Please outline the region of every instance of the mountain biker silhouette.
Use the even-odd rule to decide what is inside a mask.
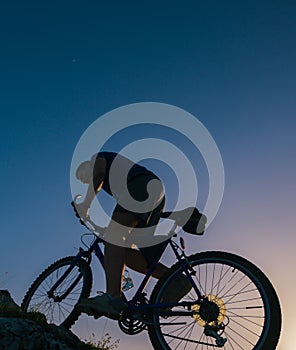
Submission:
[[[163,211],[165,197],[162,184],[153,173],[123,157],[110,152],[96,155],[89,160],[80,164],[76,172],[77,178],[88,186],[83,203],[77,204],[78,194],[72,203],[76,215],[83,217],[88,220],[80,220],[88,229],[87,235],[92,234],[93,240],[90,245],[82,240],[87,249],[80,247],[76,255],[59,259],[46,268],[34,281],[24,296],[21,306],[23,313],[39,309],[50,323],[69,328],[75,323],[82,311],[95,317],[104,316],[119,320],[118,325],[125,334],[134,335],[147,330],[154,349],[189,347],[225,348],[257,349],[266,350],[275,349],[279,339],[281,330],[281,306],[276,292],[267,276],[254,264],[241,256],[223,251],[205,251],[187,255],[182,236],[178,245],[174,238],[181,232],[199,236],[203,235],[206,225],[206,216],[195,207],[188,207],[181,210]],[[101,189],[112,195],[118,201],[107,229],[98,226],[87,217],[91,203]],[[147,272],[131,297],[121,291],[121,282],[124,263],[138,271]],[[99,272],[106,271],[107,285],[107,292],[93,298],[88,298],[91,292],[93,278],[92,255],[98,259]],[[150,247],[145,232],[154,231],[153,219],[157,224],[159,217],[173,221],[172,227],[162,237],[163,239],[159,245],[159,233],[150,236]],[[177,261],[168,268],[158,262],[169,246]],[[155,277],[160,278],[155,285],[150,296],[144,290],[154,272]],[[102,251],[101,243],[105,243],[107,259]],[[132,249],[134,240],[137,244],[138,250]],[[103,283],[101,277],[98,282]]]
[[[126,307],[121,297],[122,276],[125,265],[138,272],[146,274],[149,265],[158,251],[159,246],[156,240],[152,243],[155,227],[159,221],[165,205],[164,187],[160,180],[153,172],[121,155],[113,152],[99,152],[90,159],[80,164],[76,171],[76,178],[88,186],[84,200],[75,206],[82,220],[88,218],[91,204],[101,189],[113,197],[117,203],[114,209],[111,220],[104,232],[105,248],[104,260],[106,279],[106,292],[92,298],[81,300],[77,307],[82,311],[96,317],[103,315],[117,319]],[[166,296],[167,301],[179,300],[190,290],[191,286],[184,275],[179,275],[171,289],[173,294]],[[139,228],[149,228],[147,237],[141,236],[139,250],[131,248],[133,230]],[[152,276],[159,280],[169,268],[159,262]],[[151,242],[150,246],[141,245],[146,239]]]

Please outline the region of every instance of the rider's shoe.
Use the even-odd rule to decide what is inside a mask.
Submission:
[[[189,293],[192,288],[192,285],[184,274],[179,274],[170,282],[164,294],[162,301],[164,303],[176,303],[182,299],[185,295]]]
[[[84,298],[80,300],[76,307],[79,311],[87,313],[87,314],[96,318],[103,316],[116,320],[120,319],[124,310],[128,307],[120,297],[113,297],[107,293],[103,293],[101,292],[98,296],[90,298]]]

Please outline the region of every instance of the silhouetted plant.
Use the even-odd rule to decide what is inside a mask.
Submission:
[[[87,345],[89,345],[92,349],[103,350],[114,350],[118,348],[119,340],[118,338],[116,341],[112,341],[110,334],[107,333],[102,337],[98,340],[94,339],[96,338],[94,333],[92,333],[91,339],[87,341],[85,340]]]

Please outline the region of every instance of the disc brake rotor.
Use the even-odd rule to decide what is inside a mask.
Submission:
[[[197,324],[203,327],[208,326],[216,326],[222,324],[226,316],[226,307],[222,299],[217,297],[216,295],[208,294],[204,298],[200,304],[196,304],[192,306],[192,310],[197,313],[192,316]]]

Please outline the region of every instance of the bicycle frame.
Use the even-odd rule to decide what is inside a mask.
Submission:
[[[198,288],[193,280],[191,276],[186,258],[184,260],[185,255],[179,253],[174,242],[170,239],[163,243],[160,251],[158,259],[155,259],[144,277],[131,301],[127,303],[129,304],[130,311],[145,312],[151,310],[155,311],[155,309],[161,309],[165,310],[177,306],[191,306],[201,300],[202,296]],[[168,245],[171,247],[177,259],[180,263],[188,279],[191,283],[193,288],[197,295],[197,301],[191,302],[169,303],[152,304],[136,305],[135,304],[139,296],[143,293],[144,289],[152,275],[164,252],[167,249]],[[168,313],[172,316],[188,315],[188,312],[171,311]]]
[[[131,300],[129,302],[124,295],[124,298],[128,305],[131,313],[136,312],[145,313],[156,309],[163,310],[171,308],[175,306],[182,306],[189,307],[197,303],[201,300],[202,296],[199,290],[191,276],[190,268],[183,250],[181,255],[178,251],[177,244],[170,239],[163,242],[157,258],[152,263]],[[171,303],[147,304],[136,305],[137,301],[142,294],[161,258],[168,246],[171,247],[184,272],[191,283],[194,290],[197,296],[197,300],[190,302]],[[99,244],[105,241],[99,237],[97,237],[87,251],[81,248],[73,260],[72,264],[69,267],[48,292],[48,296],[53,298],[56,302],[62,300],[68,295],[78,282],[81,276],[78,276],[64,294],[58,297],[54,297],[54,291],[65,279],[70,273],[79,260],[86,257],[90,257],[93,252],[104,269],[104,255]],[[188,312],[170,311],[169,314],[175,316],[188,315]],[[174,228],[170,233],[175,235],[176,223]]]

